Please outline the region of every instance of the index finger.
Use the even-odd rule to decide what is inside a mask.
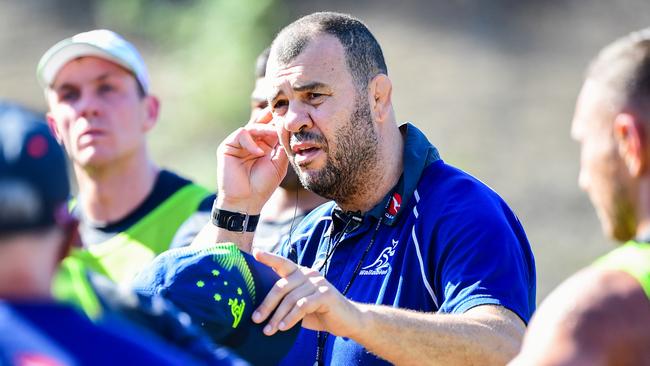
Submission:
[[[248,133],[254,139],[266,138],[271,137],[271,138],[275,137],[277,140],[277,133],[274,126],[268,124],[255,123],[249,124],[241,128]]]
[[[284,278],[292,274],[300,267],[296,264],[290,260],[278,255],[267,252],[254,248],[253,251],[253,255],[256,260],[272,268],[280,277]]]
[[[273,117],[271,108],[272,107],[268,106],[264,108],[253,112],[252,113],[251,119],[247,122],[247,126],[259,124],[266,125],[273,121]]]
[[[270,106],[268,106],[263,109],[257,113],[255,120],[255,123],[267,124],[273,120],[273,116],[272,111]]]

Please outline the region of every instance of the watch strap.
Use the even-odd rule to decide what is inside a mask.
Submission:
[[[259,221],[260,215],[248,215],[247,213],[235,212],[217,208],[213,204],[211,215],[212,224],[220,228],[235,232],[254,232]]]

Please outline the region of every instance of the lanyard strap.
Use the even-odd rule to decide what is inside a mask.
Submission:
[[[362,265],[370,250],[375,242],[376,236],[383,221],[383,215],[378,221],[370,240],[363,253],[356,265],[354,270],[344,289],[341,294],[345,297],[358,275]],[[329,333],[322,331],[317,331],[317,345],[315,366],[324,366],[324,349]],[[325,270],[323,275],[326,277],[329,266],[326,265],[341,241],[342,235],[337,238],[335,243],[332,247],[319,271],[319,272],[324,268]]]

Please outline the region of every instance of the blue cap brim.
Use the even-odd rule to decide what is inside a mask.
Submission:
[[[264,335],[262,330],[265,324],[257,324],[251,321],[251,315],[280,277],[269,267],[256,261],[252,256],[239,250],[234,244],[229,243],[197,248],[191,247],[172,249],[160,255],[135,278],[133,285],[135,290],[146,295],[160,295],[172,302],[181,310],[189,314],[197,325],[200,325],[215,342],[230,347],[241,357],[256,365],[277,364],[289,351],[296,339],[300,326],[295,326],[291,329],[271,336]]]

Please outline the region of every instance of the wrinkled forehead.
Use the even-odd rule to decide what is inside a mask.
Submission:
[[[298,85],[312,84],[316,83],[330,86],[334,88],[344,88],[353,86],[353,80],[347,64],[343,47],[335,37],[328,35],[322,35],[313,39],[297,57],[287,63],[279,62],[277,55],[272,51],[267,65],[266,74],[268,88],[271,98],[276,93],[287,87],[293,88]]]

